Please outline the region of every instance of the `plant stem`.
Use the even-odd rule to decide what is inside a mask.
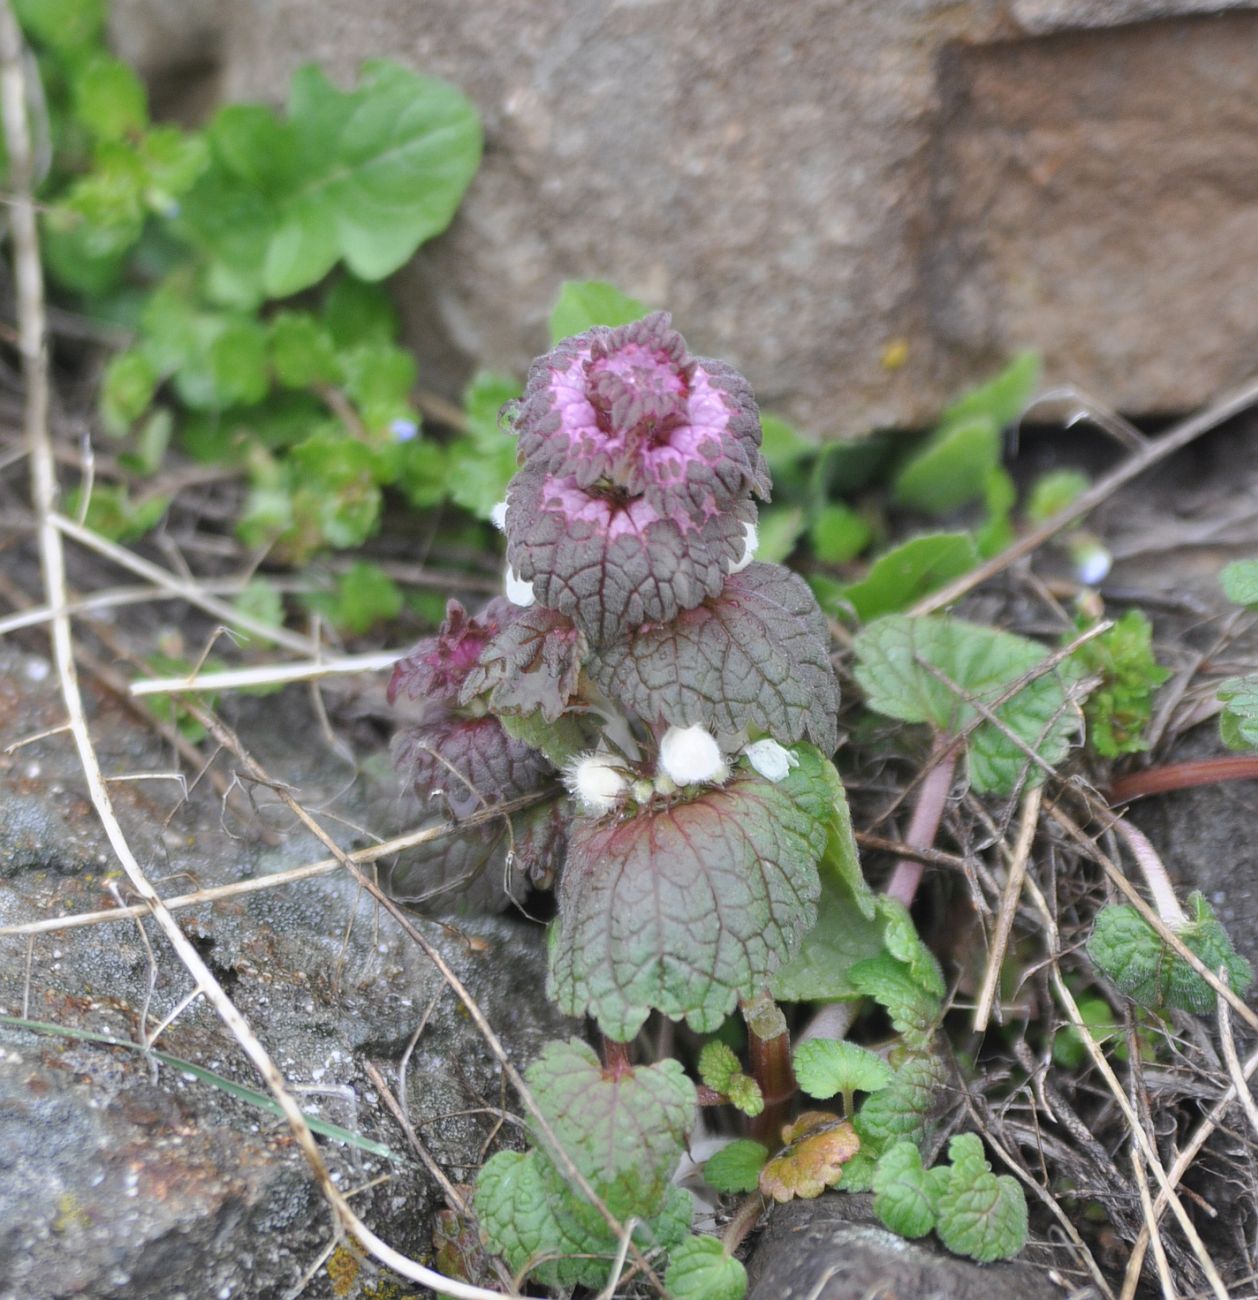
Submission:
[[[933,846],[952,785],[958,754],[956,742],[940,739],[936,744],[930,760],[930,765],[920,785],[909,826],[904,838],[905,844],[914,849],[927,849]],[[896,864],[884,890],[885,895],[911,907],[924,870],[923,863],[903,857]]]
[[[1173,931],[1184,926],[1187,919],[1179,902],[1168,872],[1160,857],[1147,837],[1131,823],[1117,818],[1112,824],[1112,829],[1123,839],[1141,871],[1151,895],[1154,907],[1164,924]]]
[[[629,1053],[629,1044],[614,1041],[603,1035],[602,1040],[602,1057],[604,1065],[604,1075],[610,1078],[617,1079],[632,1071],[632,1066]]]
[[[1108,792],[1111,804],[1125,803],[1142,797],[1211,784],[1244,779],[1258,779],[1258,755],[1235,755],[1170,764],[1130,774],[1115,781]]]
[[[751,1137],[772,1146],[777,1143],[780,1130],[788,1115],[790,1103],[798,1090],[791,1063],[789,1033],[784,1029],[771,1038],[761,1037],[756,1031],[754,1015],[748,1015],[749,1003],[743,1007],[748,1031],[750,1072],[760,1088],[765,1109],[751,1121]]]
[[[722,1237],[722,1246],[726,1253],[732,1255],[756,1224],[765,1208],[765,1200],[759,1192],[752,1192],[740,1204]]]

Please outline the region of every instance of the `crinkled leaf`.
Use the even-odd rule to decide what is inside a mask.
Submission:
[[[731,1081],[742,1072],[741,1064],[731,1048],[725,1043],[718,1040],[714,1040],[704,1045],[701,1051],[698,1064],[699,1075],[705,1085],[720,1093],[726,1092]]]
[[[477,673],[479,660],[490,642],[519,611],[503,598],[495,598],[476,614],[470,617],[460,602],[452,599],[447,602],[444,617],[435,635],[421,640],[394,665],[386,696],[391,704],[401,699],[422,703],[453,705],[461,700],[465,706],[479,690],[465,688],[469,677]]]
[[[827,628],[813,595],[801,578],[778,566],[755,563],[728,578],[720,594],[662,624],[649,624],[596,652],[589,665],[590,675],[602,689],[645,719],[683,726],[702,725],[716,733],[735,733],[756,725],[784,744],[807,737],[829,753],[837,743],[838,684],[829,660]]]
[[[895,1028],[910,1047],[924,1046],[932,1035],[941,1011],[941,1000],[933,988],[925,987],[907,963],[898,960],[885,950],[877,956],[857,963],[849,969],[848,978],[859,993],[873,998],[885,1008]]]
[[[586,331],[595,326],[617,326],[630,323],[648,314],[649,308],[638,300],[628,296],[607,282],[594,280],[563,282],[558,299],[550,317],[550,331],[552,344]]]
[[[1169,670],[1159,665],[1152,651],[1152,624],[1140,610],[1129,610],[1107,631],[1081,646],[1071,658],[1085,676],[1100,676],[1100,684],[1091,691],[1083,706],[1089,742],[1100,756],[1111,758],[1145,749],[1144,732],[1151,718],[1154,693],[1170,676]]]
[[[707,1183],[719,1192],[727,1194],[748,1192],[757,1188],[760,1171],[768,1158],[769,1152],[761,1143],[743,1139],[738,1139],[728,1143],[708,1159],[704,1165],[704,1176]]]
[[[897,900],[881,895],[877,900],[877,912],[884,925],[884,942],[887,952],[894,958],[905,965],[918,988],[939,1001],[947,990],[938,961],[921,939],[906,907]]]
[[[847,1041],[817,1038],[802,1042],[794,1053],[794,1070],[800,1088],[812,1098],[827,1099],[839,1093],[876,1092],[892,1082],[895,1072],[883,1058],[865,1048]]]
[[[891,718],[928,724],[940,732],[956,736],[981,717],[971,699],[990,709],[1019,680],[1036,669],[1047,658],[1044,648],[1025,638],[948,616],[917,618],[892,614],[869,625],[856,636],[856,675],[871,708]],[[1079,710],[1068,698],[1067,688],[1079,669],[1064,664],[1032,680],[993,712],[1004,728],[1022,743],[1018,744],[990,721],[982,720],[968,737],[967,766],[971,783],[978,792],[1011,794],[1024,773],[1032,786],[1044,780],[1043,769],[1029,758],[1028,748],[1050,767],[1064,758],[1078,732]]]
[[[743,1264],[728,1253],[717,1237],[692,1235],[671,1252],[664,1283],[675,1300],[742,1300],[747,1288],[747,1276]]]
[[[584,634],[562,614],[538,605],[523,610],[500,630],[484,648],[476,665],[469,673],[461,691],[463,703],[488,690],[493,711],[521,714],[539,713],[548,724],[559,718],[575,691],[588,646]]]
[[[926,1174],[918,1148],[910,1141],[901,1141],[888,1149],[879,1159],[873,1175],[874,1212],[889,1229],[906,1238],[917,1238],[927,1235],[935,1225],[936,1216]]]
[[[760,992],[779,963],[790,958],[814,917],[819,885],[816,863],[824,848],[833,794],[829,763],[812,747],[798,746],[798,764],[780,783],[771,783],[749,770],[739,770],[724,786],[617,821],[581,819],[573,823],[569,856],[560,885],[560,908],[551,951],[550,992],[567,1014],[593,1013],[605,1033],[618,1040],[630,1039],[653,1008],[686,1021],[699,1032],[714,1031],[740,998]]]
[[[1258,559],[1242,559],[1230,563],[1224,566],[1219,575],[1219,581],[1224,593],[1230,601],[1238,604],[1251,606],[1258,605]]]
[[[1027,1233],[1027,1208],[1022,1186],[1010,1175],[995,1176],[984,1157],[981,1140],[975,1134],[960,1134],[949,1142],[949,1154],[952,1164],[947,1177],[937,1180],[938,1190],[934,1198],[937,1218],[936,1229],[941,1240],[951,1250],[982,1262],[1011,1258],[1023,1248]],[[937,1181],[932,1179],[931,1186],[933,1191]]]
[[[884,553],[875,559],[864,579],[843,589],[842,595],[863,622],[868,622],[882,615],[901,611],[919,599],[975,567],[979,558],[973,537],[967,532],[937,532],[914,537]]]
[[[754,1078],[745,1074],[737,1074],[730,1082],[727,1093],[729,1103],[743,1114],[754,1118],[763,1112],[765,1104],[761,1088]]]
[[[1233,677],[1223,682],[1218,689],[1217,694],[1224,707],[1220,716],[1220,735],[1226,745],[1235,750],[1258,749],[1258,673],[1240,677]]]
[[[760,1174],[759,1185],[761,1192],[782,1204],[796,1197],[811,1199],[840,1180],[844,1164],[859,1152],[860,1141],[850,1123],[826,1112],[804,1112],[792,1123],[782,1129],[783,1150],[766,1163]]]
[[[901,1064],[888,1085],[865,1100],[855,1118],[854,1125],[865,1146],[879,1152],[895,1141],[907,1140],[921,1146],[929,1135],[932,1120],[938,1112],[940,1095],[947,1077],[943,1063],[935,1055],[910,1056]]]
[[[670,1059],[608,1075],[591,1047],[577,1039],[550,1042],[525,1072],[526,1080],[561,1146],[616,1217],[650,1217],[658,1212],[696,1116],[696,1092],[679,1062]],[[544,1145],[541,1134],[534,1135],[538,1145]]]
[[[1166,1006],[1206,1014],[1216,1006],[1216,994],[1210,985],[1173,951],[1129,904],[1107,906],[1098,913],[1088,944],[1089,955],[1119,989],[1141,1004],[1156,1010]],[[1230,989],[1244,995],[1254,978],[1251,964],[1237,952],[1210,905],[1198,891],[1189,897],[1189,922],[1177,931],[1179,939],[1213,972],[1225,966]]]

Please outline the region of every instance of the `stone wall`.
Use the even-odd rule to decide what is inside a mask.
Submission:
[[[119,43],[167,85],[198,94],[195,69],[214,65],[218,95],[279,100],[294,68],[313,59],[348,83],[363,58],[383,55],[456,81],[480,105],[489,137],[484,165],[452,230],[424,250],[400,280],[400,295],[429,383],[450,391],[475,363],[518,372],[545,343],[545,315],[562,278],[601,277],[672,311],[697,349],[728,357],[750,373],[763,402],[824,433],[852,435],[876,426],[927,423],[951,394],[1026,345],[1044,351],[1050,382],[1071,382],[1134,414],[1189,408],[1257,367],[1258,299],[1248,283],[1258,263],[1258,105],[1247,89],[1258,82],[1258,20],[1250,4],[1185,0],[615,0],[198,0],[182,0],[179,34],[159,34],[167,0],[116,0]]]

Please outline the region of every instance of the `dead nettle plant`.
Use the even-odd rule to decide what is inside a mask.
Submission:
[[[945,989],[901,902],[874,898],[862,879],[842,784],[834,766],[839,698],[825,620],[808,585],[782,566],[756,562],[756,501],[770,492],[757,408],[746,380],[726,364],[692,356],[663,312],[617,328],[597,327],[562,342],[533,364],[523,398],[507,412],[518,438],[518,469],[497,518],[507,538],[506,594],[473,616],[452,600],[442,627],[396,665],[389,696],[415,714],[395,739],[395,763],[431,815],[457,817],[560,784],[567,794],[435,845],[394,884],[417,898],[456,888],[474,905],[506,905],[558,879],[547,992],[567,1015],[593,1017],[602,1035],[602,1055],[580,1040],[550,1043],[527,1071],[527,1082],[554,1133],[533,1132],[532,1150],[498,1152],[481,1170],[474,1202],[485,1244],[519,1275],[550,1286],[612,1286],[626,1245],[563,1174],[554,1138],[642,1249],[669,1257],[666,1285],[675,1296],[741,1296],[746,1280],[734,1252],[767,1198],[817,1195],[827,1186],[876,1187],[883,1219],[912,1236],[937,1229],[944,1242],[984,1260],[1016,1252],[1025,1236],[1026,1205],[1014,1181],[991,1174],[977,1138],[934,1171],[921,1158],[944,1069],[931,1047]],[[713,1155],[706,1182],[717,1192],[753,1192],[723,1238],[690,1234],[694,1201],[674,1177],[694,1132],[698,1104],[728,1104],[745,1114],[750,1135]],[[864,996],[883,1002],[899,1034],[894,1062],[852,1044],[815,1037],[792,1058],[786,1019],[776,1002]],[[698,1056],[698,1087],[677,1059],[635,1065],[630,1045],[653,1012],[713,1036],[741,1009],[748,1059],[713,1037]],[[843,1095],[843,1114],[811,1110],[786,1125],[798,1087],[820,1099]]]

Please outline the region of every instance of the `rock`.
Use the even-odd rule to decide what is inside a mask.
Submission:
[[[328,6],[317,0],[239,0],[217,28],[225,96],[280,101],[294,68],[314,60],[348,83],[363,58],[385,56],[459,83],[481,107],[489,137],[485,163],[453,228],[423,251],[397,284],[427,384],[452,392],[475,364],[519,373],[546,342],[544,320],[562,278],[605,277],[651,304],[669,307],[697,350],[727,358],[748,372],[763,403],[829,435],[928,423],[952,395],[1028,345],[1046,353],[1048,383],[1074,383],[1135,414],[1190,408],[1251,369],[1258,305],[1235,270],[1258,256],[1258,207],[1252,199],[1258,116],[1248,89],[1258,77],[1258,18],[1235,0],[900,0],[780,5],[581,1],[559,3],[380,0],[369,6]],[[115,23],[123,48],[156,51],[167,7],[158,0],[127,0]],[[186,66],[186,39],[170,42]]]
[[[0,1023],[0,1300],[33,1300],[74,1295],[147,1300],[280,1297],[292,1291],[331,1243],[330,1217],[282,1120],[218,1086],[134,1050]],[[344,880],[328,876],[176,913],[309,1112],[397,1153],[395,1158],[320,1138],[332,1175],[344,1189],[365,1187],[353,1204],[375,1231],[412,1258],[430,1255],[432,1214],[442,1201],[364,1073],[371,1061],[397,1090],[399,1062],[415,1029],[428,1017],[405,1076],[410,1115],[425,1142],[457,1182],[473,1179],[503,1096],[500,1072],[461,1006],[400,928]],[[146,926],[153,957],[134,920],[24,939],[0,936],[0,1014],[136,1043],[146,1005],[149,1034],[187,996],[190,980],[151,922]],[[81,789],[72,743],[61,733],[0,756],[0,926],[113,904],[109,886],[120,878]],[[284,832],[277,848],[226,833],[217,797],[205,783],[181,806],[176,783],[149,779],[111,783],[121,820],[152,877],[166,895],[288,868],[326,855],[272,806],[266,815]],[[479,918],[453,931],[418,922],[469,987],[521,1066],[534,1057],[545,1039],[572,1032],[543,996],[545,964],[541,927],[508,918]],[[326,824],[354,842],[339,817],[392,834],[377,812],[387,803],[360,778],[347,793],[345,763],[324,746],[300,689],[247,704],[233,720],[267,767],[327,811]],[[257,1091],[266,1090],[212,1010],[196,1000],[160,1035],[158,1049]],[[60,720],[52,678],[32,682],[29,659],[0,645],[0,718],[0,748]],[[149,734],[110,703],[92,700],[93,725],[108,775],[160,771],[170,762]],[[333,1261],[341,1297],[364,1294],[375,1270],[342,1250]],[[304,1296],[333,1294],[321,1267]]]
[[[892,1233],[873,1220],[868,1196],[827,1194],[815,1200],[798,1200],[776,1207],[749,1264],[748,1300],[864,1300],[874,1297],[929,1297],[933,1300],[989,1300],[996,1296],[1017,1296],[1021,1300],[1059,1300],[1066,1291],[1054,1281],[1047,1270],[1019,1261],[983,1265],[952,1255],[929,1242],[909,1241]],[[1071,1292],[1081,1300],[1094,1296],[1092,1289]]]

